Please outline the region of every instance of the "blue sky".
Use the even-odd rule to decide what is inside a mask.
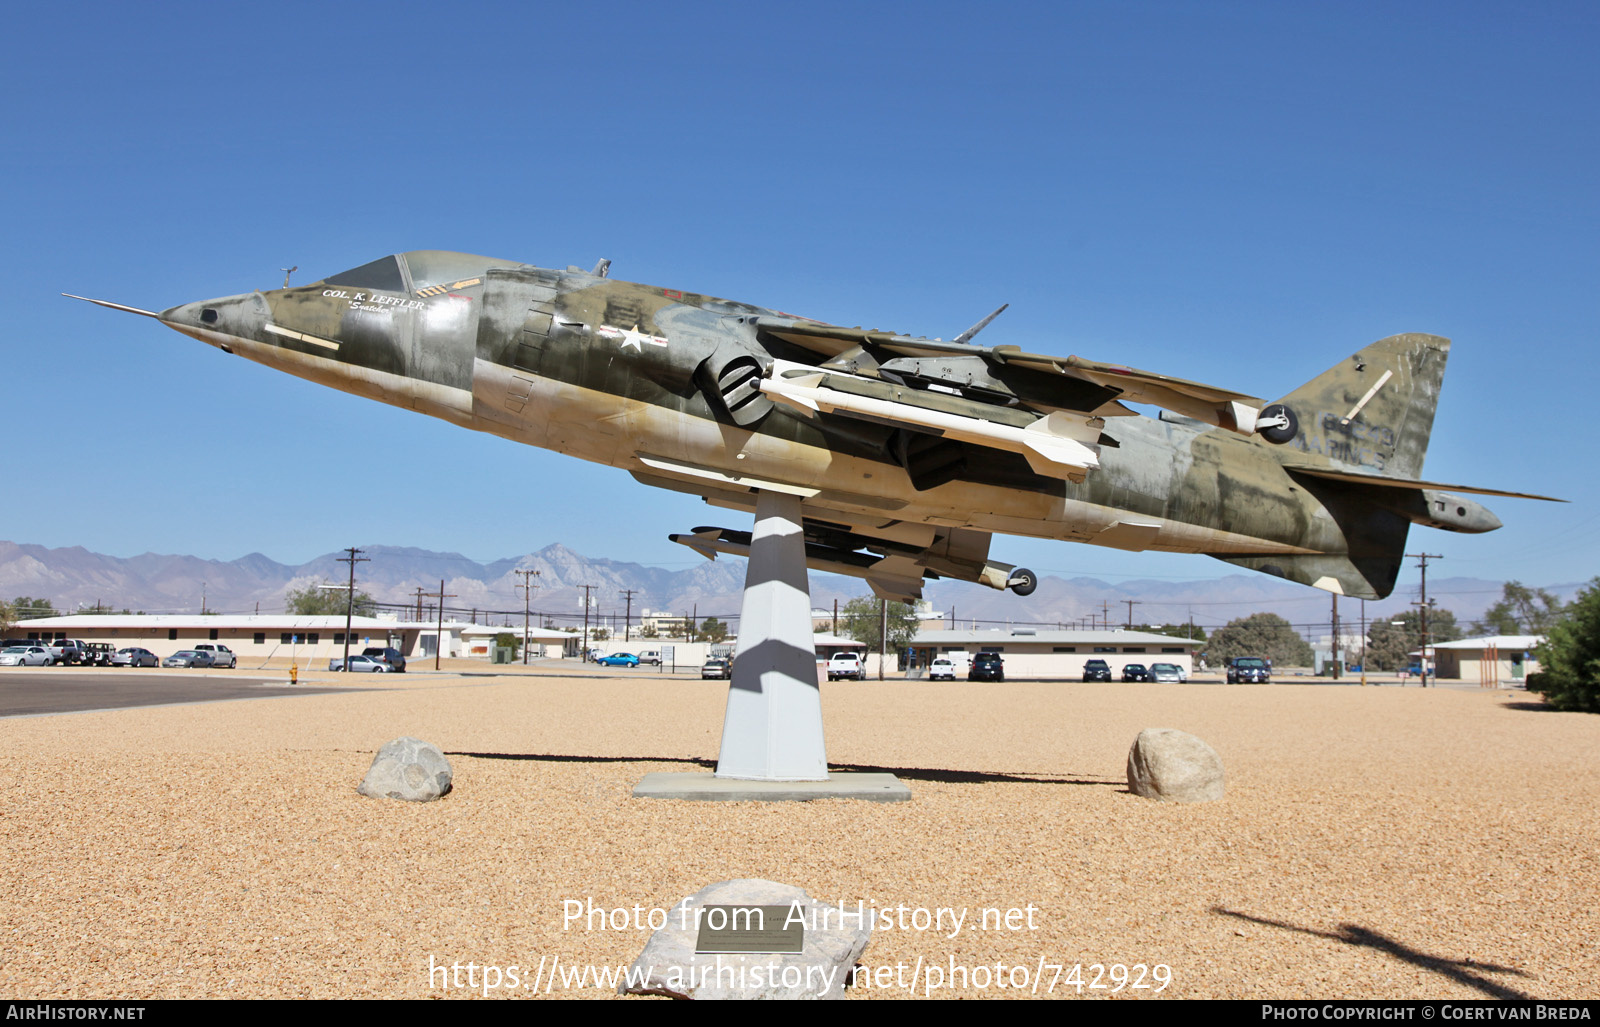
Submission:
[[[279,285],[287,265],[303,283],[402,249],[448,248],[557,267],[613,259],[612,276],[741,299],[832,321],[949,338],[1004,301],[1012,304],[983,341],[1116,361],[1270,397],[1285,393],[1370,341],[1400,331],[1433,331],[1455,342],[1425,473],[1431,479],[1562,495],[1571,505],[1489,499],[1507,527],[1478,538],[1417,529],[1410,544],[1447,557],[1436,573],[1559,583],[1600,574],[1591,414],[1595,384],[1600,9],[1588,4],[814,3],[796,4],[517,4],[31,5],[12,10],[1,46],[4,206],[0,327],[14,473],[0,493],[0,538],[113,553],[180,552],[228,560],[255,550],[289,563],[352,544],[414,545],[491,559],[561,542],[590,555],[679,567],[699,559],[664,537],[727,514],[597,467],[328,390],[212,350],[150,321],[59,298],[63,290],[149,308]],[[1206,559],[997,538],[993,556],[1065,576],[1206,578],[1233,570]]]

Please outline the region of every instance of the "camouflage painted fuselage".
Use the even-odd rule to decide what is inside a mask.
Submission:
[[[770,401],[757,384],[774,359],[816,365],[820,355],[770,329],[774,323],[818,325],[780,312],[692,293],[460,254],[420,251],[374,262],[315,284],[187,304],[159,314],[168,325],[225,350],[311,380],[524,443],[628,470],[643,482],[705,496],[716,504],[750,509],[756,488],[776,488],[805,496],[806,515],[909,546],[927,543],[940,528],[1087,542],[1127,549],[1203,553],[1354,595],[1387,594],[1409,524],[1432,516],[1421,499],[1297,474],[1295,464],[1382,474],[1397,459],[1413,477],[1420,469],[1434,396],[1419,431],[1342,417],[1369,387],[1366,370],[1331,371],[1295,394],[1299,431],[1287,446],[1177,417],[1109,416],[1098,440],[1099,466],[1077,481],[1038,474],[1023,457],[877,419],[808,412]],[[980,401],[983,419],[1020,428],[1041,415],[1008,393],[1015,384],[956,352],[885,373],[838,376],[841,388],[964,414]],[[1397,366],[1436,387],[1448,342],[1422,334],[1385,340]],[[1058,384],[1061,408],[1089,411],[1114,403],[1116,390],[1070,379]],[[1493,528],[1470,503],[1435,525],[1469,531]]]

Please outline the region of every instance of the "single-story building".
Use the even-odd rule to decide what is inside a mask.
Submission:
[[[1527,674],[1538,671],[1539,666],[1531,651],[1544,640],[1544,636],[1534,635],[1509,636],[1499,635],[1432,644],[1428,647],[1433,659],[1435,677],[1441,679],[1471,681],[1476,680],[1482,685],[1497,687],[1501,684],[1518,685],[1524,683]]]
[[[530,659],[577,657],[581,651],[580,634],[530,626],[527,630],[528,654]],[[494,638],[506,633],[521,642],[523,635],[523,626],[490,626],[475,625],[462,629],[463,656],[488,660],[493,658]]]
[[[47,640],[73,638],[89,643],[107,643],[116,648],[141,647],[163,657],[203,642],[221,643],[237,654],[242,666],[275,658],[289,658],[316,663],[344,653],[346,622],[344,615],[305,616],[289,614],[232,615],[188,614],[148,615],[82,614],[17,621],[9,633],[11,637]],[[434,656],[441,635],[437,621],[420,622],[357,616],[350,619],[350,645],[353,650],[368,647],[393,647],[411,660]],[[447,619],[443,625],[444,656],[461,656],[460,631],[473,625]]]
[[[854,652],[865,655],[866,644],[854,639],[820,631],[813,636],[813,644],[818,662],[825,662],[840,653]]]

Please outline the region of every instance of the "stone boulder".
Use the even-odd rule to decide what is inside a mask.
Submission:
[[[841,907],[812,900],[802,888],[759,879],[738,879],[715,883],[682,900],[668,913],[666,926],[654,932],[618,990],[624,994],[656,994],[685,999],[841,999],[854,968],[870,940],[871,907],[861,907],[866,914],[858,919],[856,906],[845,905],[849,917],[841,917]],[[804,920],[803,950],[799,953],[753,954],[696,954],[698,932],[696,910],[706,906],[783,906],[793,908]]]
[[[448,793],[452,787],[452,768],[442,752],[436,746],[412,737],[401,737],[387,743],[378,751],[370,768],[357,790],[360,794],[371,797],[384,797],[414,802],[433,801]]]
[[[1138,735],[1129,752],[1127,762],[1127,781],[1130,790],[1140,796],[1165,802],[1196,803],[1221,799],[1224,794],[1224,772],[1220,757],[1207,743],[1192,735],[1172,729],[1145,729]]]

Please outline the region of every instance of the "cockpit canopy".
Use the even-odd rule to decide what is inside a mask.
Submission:
[[[421,290],[437,286],[452,286],[483,275],[488,268],[524,268],[530,265],[476,255],[446,251],[412,251],[406,253],[386,256],[321,280],[316,285],[401,293]]]

